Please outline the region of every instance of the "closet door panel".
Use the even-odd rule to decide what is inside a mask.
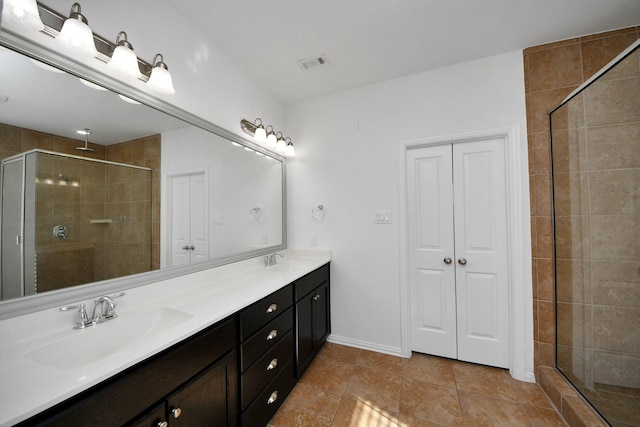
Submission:
[[[420,352],[455,358],[456,353],[455,268],[444,261],[454,259],[453,234],[453,213],[452,156],[451,145],[415,148],[408,151],[407,168],[409,227],[411,296],[412,312],[412,335],[413,349]]]
[[[495,366],[509,367],[508,293],[506,215],[506,178],[503,140],[498,139],[453,144],[454,207],[458,333],[458,359]]]

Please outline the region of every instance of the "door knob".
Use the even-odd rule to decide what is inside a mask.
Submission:
[[[187,245],[186,245],[181,248],[184,250],[189,250],[189,246]]]
[[[444,261],[445,265],[446,263],[447,265],[452,263],[452,259],[449,257],[445,257],[443,261]]]
[[[465,265],[467,264],[467,260],[464,258],[460,258],[459,257],[458,262],[461,265]]]

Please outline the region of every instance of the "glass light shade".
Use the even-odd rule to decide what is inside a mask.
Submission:
[[[266,142],[266,132],[263,126],[259,124],[255,131],[254,135],[254,139],[258,141],[263,143]]]
[[[134,53],[133,48],[126,38],[126,33],[120,32],[117,37],[116,44],[117,45],[107,66],[116,74],[117,74],[135,79],[139,78],[141,75],[136,54]],[[119,38],[123,37],[122,40]]]
[[[277,139],[275,134],[273,131],[269,133],[266,138],[266,144],[270,146],[275,147],[277,144]]]
[[[175,90],[173,86],[171,74],[170,74],[161,54],[155,54],[153,66],[149,80],[147,82],[148,87],[154,91],[163,94],[175,94]]]
[[[3,26],[5,25],[14,30],[24,30],[37,32],[43,30],[44,26],[40,18],[36,2],[35,0],[4,0],[2,3],[2,16]]]
[[[76,53],[83,56],[92,57],[98,56],[98,52],[95,46],[93,34],[84,16],[80,14],[80,7],[76,2],[72,7],[70,17],[66,19],[60,32],[56,39],[66,48],[69,53]],[[77,7],[77,12],[73,10]]]
[[[287,144],[286,145],[285,139],[280,139],[277,141],[276,150],[280,152],[284,152],[286,148]]]
[[[290,141],[286,146],[284,153],[286,157],[294,157],[295,155],[295,149],[292,143]]]

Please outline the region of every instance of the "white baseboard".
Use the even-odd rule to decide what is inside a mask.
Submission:
[[[361,349],[390,355],[399,357],[403,357],[402,353],[402,349],[399,347],[391,347],[365,341],[357,340],[350,338],[338,336],[334,334],[330,334],[326,341],[333,343]]]

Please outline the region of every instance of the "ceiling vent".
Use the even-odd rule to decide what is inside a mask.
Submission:
[[[304,71],[309,71],[314,70],[320,68],[324,68],[328,63],[325,55],[321,54],[314,57],[307,58],[296,61],[300,67]]]

